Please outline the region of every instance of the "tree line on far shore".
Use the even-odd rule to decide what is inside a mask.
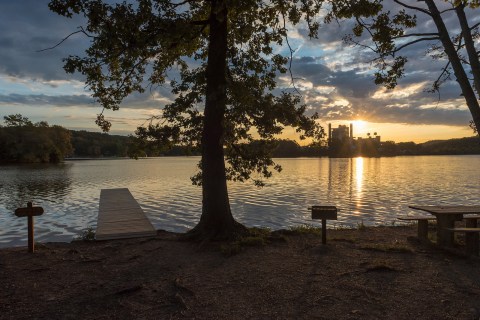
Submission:
[[[139,148],[133,137],[122,136],[118,135],[111,135],[104,133],[81,131],[71,131],[71,140],[74,151],[72,155],[74,157],[94,158],[103,157],[141,157],[180,156],[200,156],[200,151],[193,148],[178,145],[166,147],[151,145]],[[475,136],[457,139],[441,140],[434,140],[423,143],[405,142],[396,143],[392,141],[382,142],[378,151],[374,156],[426,155],[447,155],[480,154],[480,138]],[[303,157],[325,157],[329,156],[329,151],[326,144],[321,144],[299,145],[296,141],[285,139],[279,139],[276,146],[272,152],[272,156],[276,158]],[[360,156],[372,156],[372,154],[360,154]]]
[[[45,120],[34,124],[27,118],[19,114],[4,117],[4,126],[0,125],[0,163],[56,163],[68,158],[140,157],[200,155],[200,151],[184,146],[173,146],[165,147],[152,144],[140,146],[134,137],[130,136],[112,135],[104,133],[71,130],[55,125],[50,126]],[[392,141],[382,142],[374,156],[428,155],[480,154],[480,138],[476,136],[467,138],[444,140],[436,140],[418,144],[411,142],[396,143]],[[272,157],[316,157],[329,156],[329,150],[325,143],[302,146],[295,141],[286,139],[277,140],[277,145],[272,152]],[[361,156],[370,156],[365,153]]]
[[[4,122],[5,126],[0,126],[0,162],[7,163],[57,163],[64,160],[65,156],[72,154],[73,150],[70,131],[60,126],[55,125],[51,126],[44,121],[33,123],[27,118],[19,114],[4,116]]]
[[[374,150],[368,149],[354,153],[354,156],[377,157],[411,155],[457,155],[480,154],[480,138],[477,136],[445,140],[434,140],[423,143],[405,142],[396,143],[392,141],[381,142],[379,146]],[[326,145],[319,146],[315,145],[300,146],[297,142],[290,140],[279,140],[277,148],[274,149],[272,157],[314,157],[331,156],[330,151]]]

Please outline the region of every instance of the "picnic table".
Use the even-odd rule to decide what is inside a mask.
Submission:
[[[437,244],[441,246],[452,246],[453,244],[454,235],[449,229],[454,228],[455,221],[463,220],[463,214],[480,214],[480,206],[469,205],[445,206],[436,206],[430,205],[426,206],[420,205],[412,205],[408,207],[415,210],[419,210],[427,212],[435,216],[437,223]]]

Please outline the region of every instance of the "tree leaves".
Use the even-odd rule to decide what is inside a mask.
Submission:
[[[188,0],[181,2],[153,0],[139,0],[133,3],[111,3],[98,0],[75,1],[71,0],[51,0],[50,9],[68,18],[75,14],[83,14],[87,19],[86,31],[91,37],[91,45],[86,52],[86,57],[71,56],[65,60],[65,71],[70,72],[80,72],[86,76],[86,84],[103,108],[117,110],[124,99],[133,92],[143,92],[146,88],[169,83],[175,98],[174,102],[163,107],[160,115],[153,118],[147,126],[136,129],[137,138],[145,145],[157,144],[168,147],[177,144],[200,148],[206,87],[210,7],[213,2]],[[274,94],[277,75],[287,72],[288,58],[275,53],[274,48],[284,43],[287,35],[286,23],[297,24],[303,20],[307,22],[310,36],[316,36],[319,23],[315,20],[323,1],[317,0],[234,0],[228,2],[228,69],[225,75],[227,82],[227,104],[225,112],[223,144],[225,149],[228,166],[227,178],[239,181],[246,181],[254,171],[264,177],[269,177],[271,173],[268,168],[278,169],[269,157],[270,147],[286,126],[296,127],[302,137],[323,138],[324,132],[312,116],[305,116],[305,106],[299,105],[300,98],[289,92]],[[96,122],[105,131],[110,130],[110,124],[101,113]],[[169,80],[169,74],[178,73],[180,77]]]

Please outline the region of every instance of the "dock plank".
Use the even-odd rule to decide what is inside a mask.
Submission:
[[[152,236],[156,235],[156,231],[144,213],[140,206],[127,188],[118,188],[116,189],[102,189],[100,195],[99,211],[97,221],[96,239],[101,240],[120,239],[136,237]]]

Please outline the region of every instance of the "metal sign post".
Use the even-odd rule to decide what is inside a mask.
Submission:
[[[322,244],[326,244],[326,220],[337,220],[337,213],[338,209],[334,206],[312,206],[311,209],[312,215],[312,219],[321,219],[322,221]]]

